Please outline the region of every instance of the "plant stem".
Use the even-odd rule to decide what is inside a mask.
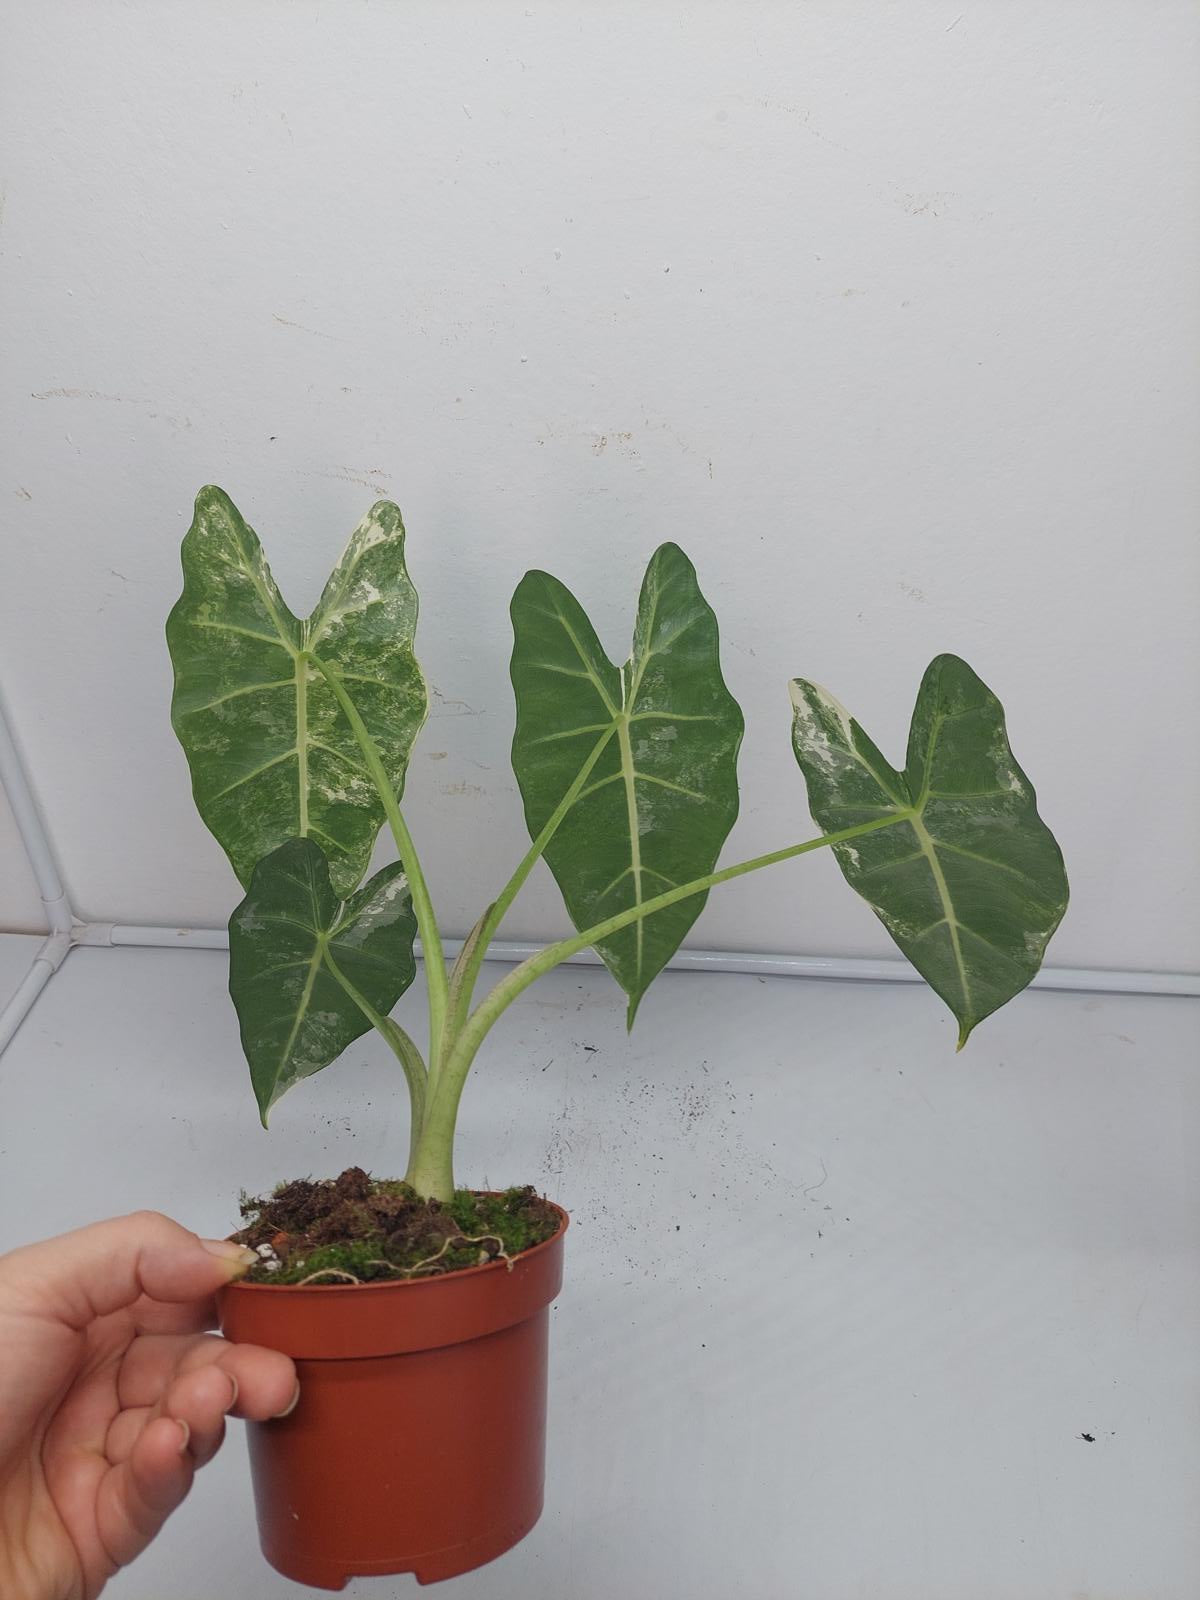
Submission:
[[[467,1016],[477,979],[492,939],[524,883],[564,819],[571,810],[616,731],[615,722],[599,739],[511,877],[464,946],[451,979],[452,1002],[447,1019],[447,1047],[451,1048]]]
[[[453,1041],[437,1085],[431,1091],[413,1181],[418,1190],[442,1198],[444,1192],[453,1193],[452,1148],[458,1105],[465,1079],[484,1037],[506,1009],[537,979],[574,954],[655,913],[733,879],[820,848],[834,845],[911,820],[913,813],[910,807],[896,807],[892,814],[755,857],[670,890],[550,946],[520,964],[481,1001]]]
[[[454,1196],[453,1146],[458,1100],[456,1096],[453,1100],[453,1114],[435,1119],[432,1100],[427,1106],[426,1121],[409,1169],[408,1179],[419,1196],[448,1203]]]
[[[402,815],[394,790],[376,746],[342,681],[337,668],[311,652],[305,652],[305,659],[317,667],[327,681],[350,725],[383,805],[408,881],[423,948],[429,1007],[430,1041],[430,1083],[436,1082],[440,1063],[447,998],[447,973],[444,953],[432,903],[413,840]]]
[[[326,945],[322,956],[331,974],[385,1040],[400,1062],[408,1084],[410,1103],[410,1138],[408,1168],[405,1177],[411,1183],[425,1116],[428,1082],[426,1068],[418,1047],[408,1034],[390,1018],[378,1012],[342,971]]]

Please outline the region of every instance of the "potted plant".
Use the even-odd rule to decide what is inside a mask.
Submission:
[[[296,1180],[245,1206],[241,1238],[256,1246],[262,1265],[223,1296],[225,1332],[284,1350],[299,1362],[302,1400],[290,1418],[250,1427],[262,1548],[279,1571],[317,1587],[340,1589],[351,1575],[411,1571],[424,1583],[471,1570],[519,1541],[539,1516],[542,1495],[548,1306],[560,1286],[565,1214],[527,1189],[488,1196],[455,1189],[453,1138],[464,1082],[491,1027],[528,985],[576,952],[594,946],[627,997],[630,1028],[649,985],[679,947],[715,885],[820,848],[832,848],[843,874],[958,1020],[958,1041],[1031,981],[1068,902],[1061,854],[1009,745],[1001,703],[959,657],[936,657],[919,686],[904,768],[892,768],[858,723],[821,687],[792,680],[792,743],[820,834],[723,869],[716,862],[739,809],[736,765],[744,720],[720,673],[717,621],[682,550],[666,543],[653,554],[642,584],[629,661],[613,666],[576,598],[547,572],[528,572],[513,595],[514,766],[533,843],[448,965],[430,893],[401,806],[405,770],[428,704],[413,646],[418,602],[405,566],[403,521],[394,504],[377,503],[354,532],[311,617],[299,620],[285,605],[254,533],[221,489],[203,488],[182,551],[185,586],[166,627],[176,677],[171,717],[190,764],[196,803],[247,890],[230,920],[230,988],[263,1124],[278,1098],[373,1026],[395,1054],[408,1086],[412,1133],[403,1180],[378,1180],[356,1170],[319,1182]],[[521,963],[476,1000],[482,963],[508,909],[539,859],[553,872],[577,931]],[[389,1016],[414,978],[419,933],[427,977],[428,1049]],[[399,859],[363,882],[382,823],[389,823]]]

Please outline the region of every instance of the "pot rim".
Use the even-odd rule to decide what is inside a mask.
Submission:
[[[520,1264],[532,1260],[561,1241],[570,1224],[570,1214],[565,1208],[547,1199],[560,1218],[559,1227],[553,1235],[506,1261],[499,1258],[474,1266],[421,1278],[379,1279],[353,1284],[340,1283],[319,1285],[255,1283],[235,1280],[221,1290],[221,1294],[263,1294],[275,1297],[289,1295],[318,1296],[326,1301],[333,1294],[350,1295],[368,1291],[399,1290],[425,1288],[450,1281],[459,1282],[497,1270],[510,1271]],[[482,1194],[499,1194],[504,1191],[475,1191]]]

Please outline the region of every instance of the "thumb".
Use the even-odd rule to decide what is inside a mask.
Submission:
[[[88,1226],[0,1257],[0,1275],[6,1300],[18,1300],[29,1308],[79,1330],[95,1319],[132,1305],[144,1296],[158,1302],[182,1303],[203,1299],[243,1274],[256,1259],[254,1252],[224,1240],[205,1240],[160,1213],[145,1211]]]

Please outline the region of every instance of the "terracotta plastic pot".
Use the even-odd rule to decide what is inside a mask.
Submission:
[[[289,1578],[322,1589],[339,1590],[354,1576],[412,1572],[423,1585],[479,1568],[516,1544],[537,1523],[543,1500],[549,1306],[560,1288],[566,1215],[563,1211],[556,1235],[516,1258],[428,1279],[331,1287],[234,1284],[220,1296],[221,1326],[226,1337],[278,1349],[296,1359],[301,1385],[300,1403],[289,1418],[247,1426],[260,1540],[267,1562]]]

